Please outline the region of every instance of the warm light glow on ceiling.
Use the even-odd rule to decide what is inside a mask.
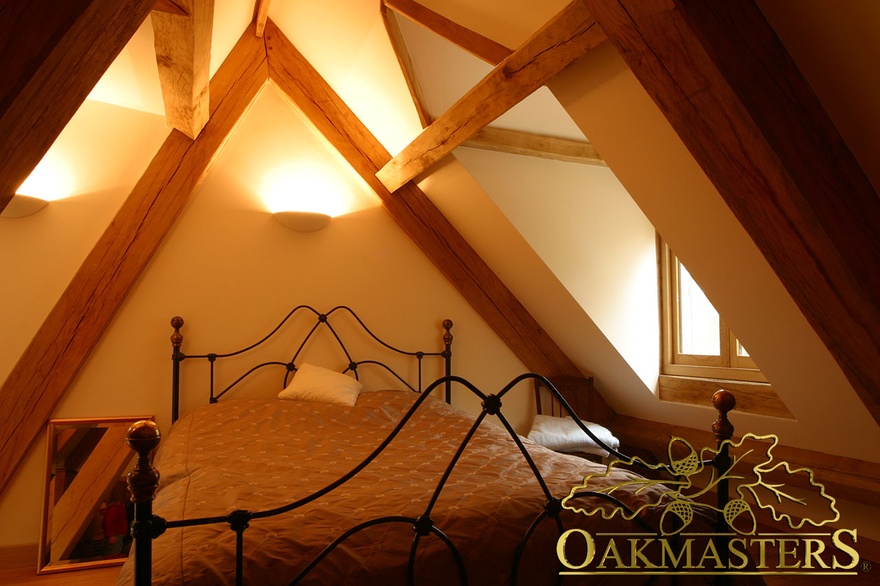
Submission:
[[[283,211],[302,211],[322,213],[334,217],[348,212],[352,205],[352,195],[346,181],[321,163],[310,162],[304,163],[290,164],[277,168],[266,176],[261,185],[260,194],[269,211],[273,213]]]
[[[31,174],[15,192],[20,194],[39,198],[48,201],[52,201],[69,197],[75,193],[76,189],[74,174],[65,159],[50,150],[36,167]]]
[[[165,112],[158,73],[151,19],[147,18],[114,60],[88,95],[88,99],[164,116]]]

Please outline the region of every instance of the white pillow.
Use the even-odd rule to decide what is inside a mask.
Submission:
[[[358,395],[363,387],[361,383],[352,377],[324,368],[304,363],[297,370],[292,380],[284,390],[279,393],[278,398],[283,399],[324,402],[351,406],[355,405]]]
[[[531,430],[528,435],[528,439],[555,451],[566,452],[584,452],[607,456],[608,452],[600,446],[578,426],[574,420],[569,417],[557,417],[542,415],[536,415]],[[584,421],[584,425],[600,440],[612,449],[618,449],[619,441],[608,429],[598,424]]]

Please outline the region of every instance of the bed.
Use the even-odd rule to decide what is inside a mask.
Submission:
[[[134,554],[123,567],[119,583],[188,584],[553,584],[561,578],[557,542],[562,532],[573,528],[608,533],[657,532],[668,488],[657,482],[603,494],[603,487],[626,485],[633,472],[550,450],[513,432],[502,412],[504,395],[536,380],[553,390],[552,384],[543,376],[526,372],[495,393],[486,393],[451,372],[452,322],[443,321],[442,348],[435,352],[405,352],[378,339],[349,308],[338,307],[324,314],[304,305],[290,313],[314,314],[316,321],[301,343],[293,344],[293,359],[263,361],[215,392],[215,363],[240,352],[188,356],[181,351],[183,319],[172,320],[174,414],[176,418],[181,362],[197,358],[210,362],[210,402],[175,421],[153,463],[149,455],[159,442],[160,432],[152,423],[133,426],[128,441],[140,458],[128,480],[136,510]],[[380,360],[356,360],[329,319],[336,313],[348,316],[385,350],[417,361],[409,371],[414,385]],[[284,374],[279,398],[217,400],[263,367],[279,367]],[[305,361],[304,356],[317,332],[326,329],[344,356],[341,373]],[[447,404],[453,390],[478,394],[484,410],[476,419]],[[366,367],[382,372],[386,380],[400,381],[400,389],[365,389],[360,379]],[[440,359],[443,375],[426,385],[423,380],[425,359]],[[561,505],[564,497],[608,514],[585,516]],[[626,458],[583,426],[583,432],[615,458]],[[574,489],[588,473],[597,475],[590,490],[575,494]],[[280,325],[267,337],[245,348],[248,353],[279,331]],[[484,421],[488,415],[498,415],[501,426]]]

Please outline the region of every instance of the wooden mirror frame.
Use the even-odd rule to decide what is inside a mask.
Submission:
[[[103,513],[110,505],[119,526],[121,507],[127,508],[124,524],[128,527],[130,511],[128,495],[125,486],[125,472],[133,463],[134,456],[125,443],[126,432],[133,423],[153,417],[110,417],[104,418],[53,419],[47,424],[47,446],[46,469],[37,572],[42,574],[123,564],[128,554],[127,528],[124,535],[105,536],[100,541],[101,551],[84,552],[89,545],[98,545],[98,540],[88,541],[87,533],[91,528],[93,537],[99,536],[103,526]],[[104,545],[110,551],[104,552]]]

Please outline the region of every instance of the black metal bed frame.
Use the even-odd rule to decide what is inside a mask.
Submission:
[[[180,384],[180,364],[186,359],[206,359],[210,366],[209,402],[214,403],[254,373],[266,367],[281,366],[285,368],[283,387],[287,384],[290,373],[297,371],[296,362],[311,339],[322,328],[330,332],[348,361],[348,365],[343,373],[351,372],[359,381],[359,366],[369,364],[379,367],[392,376],[412,391],[421,392],[423,388],[422,362],[425,357],[441,357],[444,361],[445,376],[451,375],[452,345],[453,337],[451,333],[453,322],[447,319],[442,322],[444,350],[435,352],[407,351],[388,344],[371,331],[357,314],[347,306],[336,306],[324,314],[309,305],[299,305],[290,311],[271,331],[258,341],[241,349],[226,353],[214,353],[187,355],[181,351],[183,336],[180,331],[185,322],[181,316],[174,316],[171,321],[174,332],[171,337],[172,347],[172,423],[179,418]],[[277,334],[286,323],[300,312],[309,312],[315,316],[316,321],[307,332],[288,361],[269,361],[260,363],[252,367],[218,392],[215,388],[215,365],[218,360],[244,354],[259,347]],[[418,371],[416,385],[412,384],[384,362],[373,360],[354,360],[348,349],[331,322],[331,317],[338,313],[352,317],[365,333],[382,347],[397,355],[413,357],[417,361]],[[445,401],[451,403],[451,382],[445,386]]]
[[[630,460],[627,456],[605,444],[582,423],[567,402],[546,377],[529,372],[515,378],[496,394],[486,394],[467,380],[451,374],[451,320],[444,320],[444,350],[437,352],[407,352],[398,349],[377,338],[349,308],[340,306],[323,315],[309,306],[298,306],[268,336],[241,350],[226,354],[185,355],[181,352],[183,319],[177,316],[172,320],[174,420],[177,416],[180,362],[187,358],[206,358],[211,364],[211,400],[212,404],[256,369],[271,365],[280,365],[287,368],[286,380],[307,341],[321,324],[328,327],[348,358],[350,370],[357,376],[357,366],[363,364],[378,364],[392,373],[411,390],[421,394],[383,442],[361,462],[335,481],[305,497],[280,507],[259,511],[235,510],[226,515],[193,519],[167,520],[152,514],[152,507],[159,481],[159,472],[152,466],[151,453],[159,445],[161,434],[153,421],[138,422],[129,429],[127,443],[137,454],[137,464],[127,478],[135,511],[132,533],[134,539],[135,585],[140,586],[151,584],[152,541],[169,529],[201,525],[225,523],[236,535],[236,584],[242,584],[244,532],[252,521],[285,513],[310,503],[340,487],[371,463],[394,440],[430,394],[438,388],[444,388],[446,400],[450,400],[451,386],[454,382],[481,398],[482,408],[444,471],[423,513],[417,517],[390,515],[366,521],[348,530],[331,543],[299,573],[291,584],[296,584],[346,539],[366,528],[385,523],[404,523],[412,526],[414,535],[408,559],[407,572],[409,584],[414,584],[416,556],[421,539],[428,535],[435,535],[445,544],[455,561],[461,583],[468,584],[468,578],[462,557],[452,540],[436,526],[430,515],[453,470],[480,425],[488,415],[495,415],[512,438],[537,481],[546,501],[516,548],[510,582],[516,585],[520,561],[532,536],[540,524],[548,518],[553,520],[560,535],[565,531],[560,514],[563,508],[561,499],[552,494],[527,449],[502,412],[502,398],[524,380],[540,381],[585,433],[617,459]],[[217,359],[243,353],[261,344],[270,337],[296,312],[310,309],[319,319],[288,362],[266,362],[254,367],[218,393],[214,392],[213,364]],[[341,339],[328,321],[328,315],[338,310],[344,310],[352,315],[368,334],[390,351],[415,357],[419,365],[417,386],[410,385],[383,363],[370,360],[357,362],[352,359]],[[702,464],[714,467],[723,475],[731,466],[725,441],[733,436],[733,428],[726,415],[735,405],[733,394],[720,390],[712,400],[720,416],[711,427],[720,447],[717,457]],[[426,356],[441,356],[445,361],[446,374],[422,389],[421,360]],[[625,510],[626,506],[611,495],[583,490],[577,497],[595,497],[608,500]],[[725,480],[718,488],[718,510],[722,511],[729,498]],[[728,527],[723,514],[719,512],[715,529],[723,534]],[[633,521],[649,532],[657,532],[636,516]],[[670,467],[664,469],[675,477]]]

